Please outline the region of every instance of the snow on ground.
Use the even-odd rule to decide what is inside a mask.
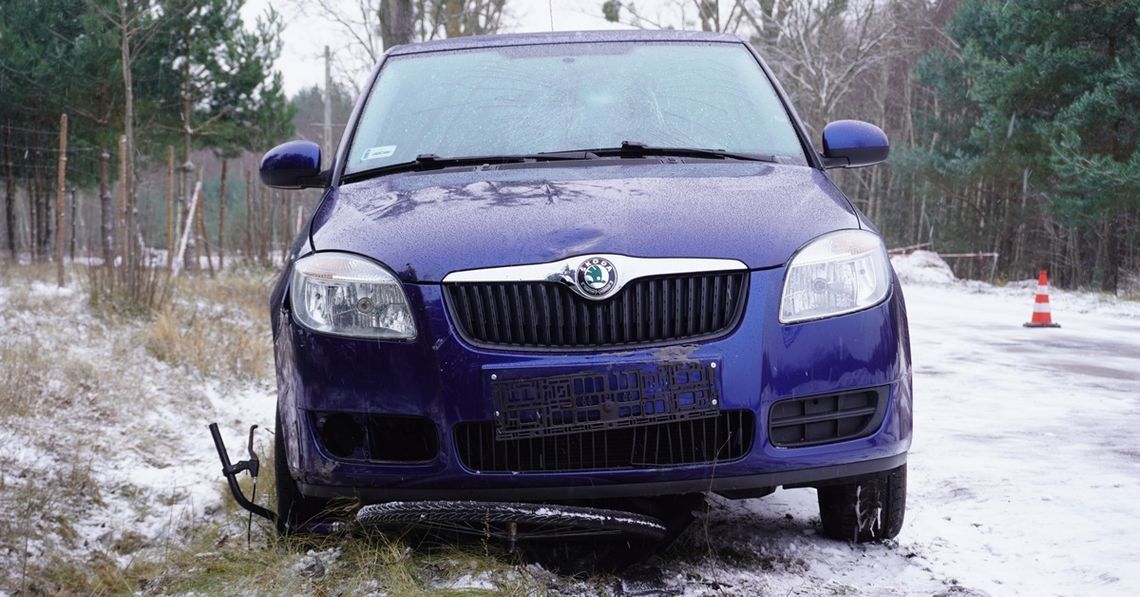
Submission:
[[[1140,305],[1057,292],[1052,314],[1061,329],[1031,329],[1020,326],[1031,316],[1034,288],[993,290],[986,287],[957,289],[913,286],[906,288],[914,349],[916,405],[916,438],[911,455],[912,487],[909,523],[902,537],[937,571],[953,571],[965,584],[991,592],[1034,595],[1095,593],[1140,594],[1140,451],[1140,339]]]
[[[906,283],[927,284],[948,284],[955,281],[956,277],[946,262],[939,257],[935,252],[918,250],[905,255],[896,256],[891,259],[892,265],[899,279]]]
[[[81,559],[99,553],[125,564],[141,550],[179,539],[179,530],[199,523],[221,504],[219,464],[206,425],[217,420],[230,447],[245,446],[242,424],[271,421],[275,392],[269,383],[224,381],[165,364],[151,356],[141,342],[141,322],[109,322],[92,315],[79,285],[62,288],[35,280],[26,286],[0,288],[0,343],[15,358],[32,359],[40,395],[28,395],[27,412],[0,426],[0,569],[19,571],[27,563],[43,565],[60,553]],[[26,545],[5,545],[3,539],[27,539]]]
[[[1093,293],[1053,291],[1052,307],[1059,329],[1024,329],[1031,314],[1035,280],[998,287],[954,280],[927,255],[899,265],[909,310],[913,346],[916,430],[910,459],[907,519],[899,539],[882,545],[850,545],[820,538],[814,490],[781,490],[766,498],[740,501],[711,497],[709,508],[670,552],[613,579],[607,586],[613,594],[902,595],[963,594],[1018,595],[1140,595],[1140,362],[1140,304]],[[132,551],[115,548],[134,532],[151,545],[176,536],[178,527],[210,520],[221,499],[219,467],[205,425],[219,420],[234,456],[244,444],[244,425],[269,422],[273,409],[273,381],[242,382],[202,376],[156,361],[132,336],[90,315],[81,292],[33,284],[27,297],[0,282],[0,325],[9,341],[36,342],[40,352],[69,368],[46,385],[44,413],[0,428],[0,503],[13,498],[21,487],[83,455],[99,494],[74,515],[72,539],[45,526],[27,548],[32,558],[51,550],[104,551],[126,560]],[[484,589],[505,580],[490,572],[475,571],[439,585],[439,589]],[[600,589],[592,582],[564,577],[550,586],[555,592],[591,594]],[[0,547],[0,567],[17,570],[21,551]],[[13,307],[29,300],[49,305],[39,310]]]

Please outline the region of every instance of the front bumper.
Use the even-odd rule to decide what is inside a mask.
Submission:
[[[830,480],[889,470],[904,463],[911,436],[911,371],[905,308],[897,281],[885,302],[866,311],[818,321],[785,326],[776,321],[783,268],[752,272],[744,314],[735,330],[719,339],[686,345],[597,353],[508,352],[476,348],[460,340],[447,316],[440,285],[407,285],[407,295],[417,316],[418,337],[414,342],[400,343],[355,340],[318,335],[293,324],[283,300],[275,324],[279,403],[290,469],[304,494],[325,497],[352,495],[370,501],[401,499],[581,499],[678,494],[699,491],[745,492],[779,486],[824,484]],[[492,372],[570,367],[585,370],[655,362],[674,362],[678,358],[717,361],[721,375],[721,409],[747,409],[756,416],[750,452],[729,462],[602,470],[542,472],[476,472],[463,466],[457,452],[455,429],[458,424],[495,419],[486,384]],[[439,446],[434,458],[414,463],[372,463],[332,458],[317,441],[309,414],[315,411],[415,416],[428,418],[436,427]],[[867,388],[886,388],[886,409],[877,428],[866,437],[798,448],[779,448],[770,441],[768,424],[772,404],[783,399],[845,392]]]

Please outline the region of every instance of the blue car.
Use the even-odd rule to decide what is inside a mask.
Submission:
[[[903,522],[912,417],[911,362],[904,298],[879,233],[827,175],[828,168],[865,166],[886,160],[890,145],[880,128],[858,121],[836,121],[822,129],[822,151],[816,149],[772,72],[750,45],[731,35],[679,31],[491,35],[392,47],[375,70],[327,167],[315,143],[291,141],[266,153],[259,172],[264,183],[277,188],[322,187],[324,196],[285,266],[270,300],[278,387],[276,463],[280,531],[296,531],[323,515],[331,499],[349,497],[367,506],[426,517],[507,501],[534,515],[555,504],[659,515],[646,505],[712,492],[731,498],[760,497],[780,487],[817,489],[823,534],[852,542],[895,537]]]

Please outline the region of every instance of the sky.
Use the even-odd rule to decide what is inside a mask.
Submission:
[[[243,18],[249,25],[271,5],[284,17],[286,25],[282,37],[283,49],[277,65],[283,75],[286,94],[292,95],[301,89],[322,84],[324,76],[323,49],[326,44],[335,50],[345,45],[339,30],[320,19],[301,16],[292,4],[278,0],[248,0],[242,10]],[[552,29],[561,31],[624,28],[629,26],[607,22],[602,16],[601,0],[508,0],[504,32],[524,32],[547,31]],[[675,21],[674,26],[681,27],[679,16],[689,4],[686,0],[638,0],[637,5],[644,16],[665,22]],[[343,4],[348,15],[356,2],[352,0],[336,0]]]

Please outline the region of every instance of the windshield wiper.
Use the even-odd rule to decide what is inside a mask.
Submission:
[[[622,142],[620,147],[589,149],[580,151],[600,157],[638,158],[645,157],[686,157],[706,159],[724,159],[769,162],[776,162],[775,156],[769,155],[734,152],[721,149],[714,149],[652,146],[639,142],[626,140]]]
[[[344,175],[345,182],[352,182],[395,173],[425,171],[456,167],[492,165],[519,163],[596,159],[598,156],[588,151],[565,151],[534,154],[467,156],[442,158],[434,154],[420,154],[414,160],[387,165]]]
[[[425,171],[456,167],[560,161],[591,160],[602,158],[680,157],[775,162],[775,156],[735,152],[719,149],[710,149],[679,147],[659,147],[631,141],[623,141],[620,147],[546,152],[526,154],[448,157],[444,158],[434,154],[420,154],[414,160],[381,166],[344,175],[345,182],[353,182],[395,173]]]

